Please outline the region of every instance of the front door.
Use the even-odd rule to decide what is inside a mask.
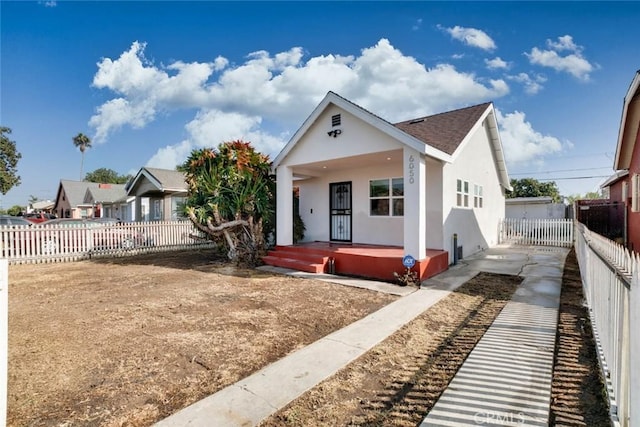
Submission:
[[[351,190],[352,186],[351,182],[330,183],[330,241],[352,242],[352,236],[351,231],[352,227],[352,195]]]

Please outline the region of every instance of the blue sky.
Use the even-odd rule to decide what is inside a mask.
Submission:
[[[23,156],[18,166],[23,183],[0,198],[2,208],[26,204],[31,194],[41,199],[54,199],[60,179],[79,179],[81,155],[71,142],[79,131],[91,137],[94,146],[85,153],[84,173],[103,167],[125,174],[134,173],[142,166],[173,168],[194,148],[216,146],[225,140],[246,139],[273,158],[329,89],[393,122],[493,100],[496,109],[511,178],[555,179],[563,195],[595,191],[612,171],[623,98],[640,63],[640,2],[160,2],[0,1],[0,124],[14,130],[10,136]]]

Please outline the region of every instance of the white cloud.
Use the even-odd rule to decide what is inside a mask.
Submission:
[[[484,61],[487,66],[488,69],[507,69],[510,67],[509,63],[503,60],[499,57],[495,57],[497,58],[489,59],[485,59]]]
[[[389,121],[399,121],[499,98],[510,92],[505,80],[484,80],[471,73],[458,70],[451,64],[437,64],[429,68],[397,49],[385,38],[373,46],[362,49],[359,55],[347,56],[328,54],[311,57],[305,60],[302,48],[296,47],[274,55],[264,51],[251,52],[243,63],[231,65],[228,59],[219,56],[210,62],[190,62],[176,61],[165,66],[157,66],[145,58],[145,43],[135,42],[116,59],[105,58],[100,61],[93,82],[94,87],[112,91],[116,96],[98,107],[89,122],[95,130],[94,142],[105,142],[113,132],[123,127],[142,128],[162,114],[167,116],[177,109],[193,110],[195,117],[186,127],[190,135],[188,141],[192,147],[213,146],[225,140],[243,138],[249,140],[269,154],[280,149],[286,140],[284,136],[267,134],[261,128],[274,128],[274,124],[286,129],[296,129],[330,89]],[[175,147],[167,146],[153,158],[153,162],[172,163],[185,151],[187,144],[183,141]]]
[[[459,26],[455,26],[451,28],[443,28],[439,26],[443,30],[451,35],[454,39],[458,40],[467,45],[490,51],[495,49],[496,45],[492,38],[482,30],[471,28],[467,28]]]
[[[572,36],[567,35],[558,37],[558,41],[547,40],[547,45],[549,49],[543,50],[536,47],[532,48],[531,53],[525,53],[531,64],[552,68],[560,72],[566,72],[572,75],[579,80],[588,81],[590,78],[590,73],[598,67],[590,63],[582,54],[583,46],[576,45],[573,40]],[[560,54],[566,51],[570,52],[564,56]]]
[[[423,20],[422,18],[418,18],[415,23],[412,27],[412,30],[415,31],[416,31],[421,28]]]
[[[502,114],[500,110],[496,110],[498,122],[506,159],[508,163],[540,162],[545,157],[562,151],[563,145],[558,139],[552,136],[542,134],[534,129],[530,122],[526,121],[526,117],[523,112],[515,111],[512,113]]]
[[[533,78],[526,73],[521,73],[511,76],[507,76],[508,79],[523,84],[526,93],[532,95],[536,94],[543,89],[542,83],[546,82],[547,79],[541,75],[537,75],[533,76]]]

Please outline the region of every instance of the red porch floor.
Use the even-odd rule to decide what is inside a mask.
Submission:
[[[362,244],[348,244],[324,242],[312,242],[286,246],[278,246],[262,259],[266,264],[316,273],[329,273],[332,259],[335,274],[364,277],[388,281],[395,281],[394,272],[401,273],[405,271],[402,261],[404,254],[403,247]],[[449,257],[447,251],[427,249],[427,258],[420,260],[416,260],[416,264],[412,269],[419,275],[420,280],[424,280],[441,272],[447,270]]]

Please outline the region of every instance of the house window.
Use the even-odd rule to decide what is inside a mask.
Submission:
[[[341,115],[339,114],[335,115],[333,115],[331,119],[332,125],[332,127],[339,126],[341,125]]]
[[[483,187],[480,185],[475,184],[474,187],[474,207],[477,208],[482,208],[483,206]]]
[[[161,220],[162,218],[162,209],[161,200],[154,200],[153,207],[154,207],[153,212],[153,219],[156,220]]]
[[[370,180],[370,216],[404,216],[404,187],[403,178],[386,178],[382,179]]]
[[[172,206],[172,220],[185,219],[184,209],[184,205],[186,201],[186,197],[173,196],[171,200]]]
[[[457,182],[456,194],[457,198],[456,197],[457,202],[456,203],[458,207],[469,207],[469,183],[470,182],[458,179]]]
[[[639,196],[640,188],[640,175],[634,174],[632,177],[632,192],[631,199],[632,197],[631,206],[631,212],[639,212],[640,210]]]

